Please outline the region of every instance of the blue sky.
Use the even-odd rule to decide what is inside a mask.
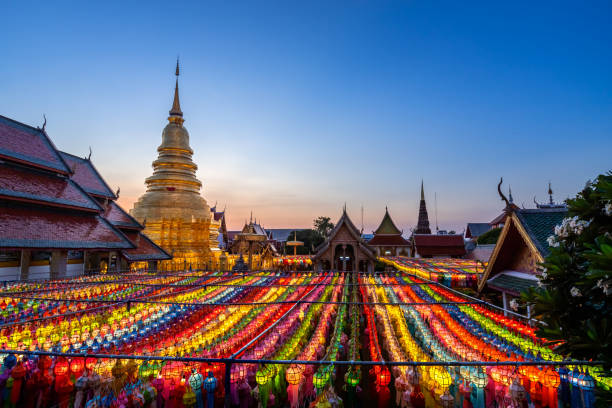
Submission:
[[[434,1],[264,2],[129,2],[82,5],[78,3],[9,1],[2,6],[5,17],[0,32],[0,114],[34,125],[41,125],[43,112],[48,116],[47,131],[59,148],[83,156],[92,145],[92,159],[112,187],[121,186],[121,203],[128,208],[143,192],[171,103],[176,55],[181,55],[181,102],[206,200],[227,205],[230,228],[238,228],[251,211],[269,227],[308,226],[318,214],[337,218],[345,201],[356,224],[360,224],[360,205],[364,205],[366,231],[376,228],[387,204],[396,223],[406,231],[416,223],[420,181],[423,177],[432,223],[434,216],[434,192],[437,196],[439,227],[462,230],[466,222],[489,221],[502,210],[495,184],[502,175],[511,186],[516,203],[531,206],[534,194],[543,201],[549,179],[559,200],[575,194],[588,179],[612,168],[612,7],[610,2],[438,2]]]

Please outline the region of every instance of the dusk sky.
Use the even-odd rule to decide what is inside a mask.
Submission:
[[[268,2],[123,2],[84,6],[62,2],[30,2],[10,0],[3,2],[0,32],[0,114],[34,126],[42,125],[44,112],[48,118],[47,131],[58,148],[85,157],[91,145],[93,162],[113,189],[121,187],[120,202],[127,210],[144,191],[144,179],[150,175],[172,100],[176,56],[181,55],[180,98],[203,193],[209,204],[227,205],[229,229],[239,229],[251,211],[267,227],[309,227],[316,216],[327,215],[336,221],[345,202],[355,224],[360,225],[360,206],[364,206],[365,233],[377,227],[387,205],[398,226],[406,231],[416,225],[420,183],[424,180],[430,220],[435,227],[434,192],[437,196],[439,228],[463,230],[467,222],[489,222],[503,207],[495,187],[501,175],[518,205],[533,206],[533,196],[545,202],[547,183],[551,180],[557,201],[575,195],[587,180],[612,168],[612,5],[611,1],[541,2],[336,1]]]

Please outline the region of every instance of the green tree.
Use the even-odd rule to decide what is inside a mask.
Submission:
[[[302,241],[305,245],[297,247],[297,255],[303,255],[312,254],[314,249],[325,240],[323,239],[317,230],[311,229],[302,230],[292,231],[291,232],[288,237],[288,241],[293,241],[295,236],[298,241]],[[293,255],[293,248],[288,246],[286,249],[286,253],[289,255]]]
[[[502,229],[503,228],[495,228],[488,231],[481,235],[477,238],[477,242],[479,245],[496,244],[501,233]]]
[[[314,229],[319,233],[321,237],[326,238],[333,229],[335,225],[331,221],[331,217],[320,216],[314,220]]]
[[[555,234],[549,238],[551,252],[542,265],[540,277],[541,287],[529,291],[523,295],[523,301],[534,306],[534,316],[546,324],[538,326],[538,334],[556,343],[556,351],[574,358],[587,360],[591,359],[604,361],[608,376],[612,365],[612,308],[610,302],[612,291],[612,172],[600,176],[593,182],[589,182],[575,198],[567,200],[568,208],[568,216],[563,223],[555,228]],[[600,399],[606,404],[611,400],[609,391],[605,397]]]

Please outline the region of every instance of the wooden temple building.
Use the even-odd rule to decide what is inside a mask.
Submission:
[[[515,206],[503,195],[498,187],[499,194],[506,203],[504,225],[487,267],[478,286],[478,291],[491,290],[501,292],[503,307],[507,310],[511,298],[519,296],[523,291],[538,284],[538,266],[550,252],[550,248],[546,238],[554,234],[554,227],[560,224],[567,215],[567,207],[563,204],[556,204],[552,199],[552,190],[549,190],[551,201],[547,204],[540,204],[534,209],[521,209]]]
[[[45,131],[45,126],[38,129],[0,115],[0,279],[9,280],[44,278],[57,278],[79,275],[92,271],[115,271],[126,270],[137,261],[144,264],[170,259],[170,255],[153,243],[141,233],[142,227],[116,204],[117,194],[113,193],[88,158],[82,159],[57,150]]]
[[[323,271],[330,270],[360,272],[373,272],[376,259],[375,251],[367,244],[361,236],[360,232],[349,218],[345,207],[341,216],[334,228],[324,242],[315,249],[316,252],[312,259],[316,271]]]
[[[227,257],[228,261],[228,267],[232,267],[240,257],[248,257],[249,260],[247,265],[252,270],[264,270],[273,268],[274,257],[280,256],[272,235],[255,220],[251,218],[248,223],[245,223],[241,231],[234,235],[231,243],[229,249],[230,256]]]
[[[402,235],[402,231],[397,228],[390,215],[386,206],[385,210],[385,214],[380,224],[374,233],[373,236],[367,243],[375,252],[377,256],[408,256],[410,251],[411,244]]]

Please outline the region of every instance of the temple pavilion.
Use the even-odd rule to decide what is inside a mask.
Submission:
[[[385,214],[380,224],[374,233],[374,235],[367,243],[375,252],[377,256],[408,256],[410,251],[411,244],[402,236],[402,231],[397,228],[390,215],[387,206],[385,209]]]
[[[192,159],[193,151],[190,146],[188,130],[183,126],[184,120],[180,104],[178,83],[179,67],[177,60],[174,96],[167,124],[162,133],[162,141],[158,149],[158,157],[152,164],[154,173],[145,180],[146,192],[138,199],[130,213],[136,220],[144,225],[146,234],[156,243],[172,254],[173,259],[162,264],[164,269],[205,268],[218,268],[221,255],[218,236],[222,217],[217,217],[200,193],[202,184],[196,177],[197,166]]]
[[[324,242],[315,249],[316,253],[312,258],[312,261],[315,266],[315,270],[320,271],[331,270],[357,272],[373,272],[376,259],[375,251],[367,244],[361,236],[360,232],[356,227],[347,214],[345,206],[342,214],[334,228],[326,238]]]

